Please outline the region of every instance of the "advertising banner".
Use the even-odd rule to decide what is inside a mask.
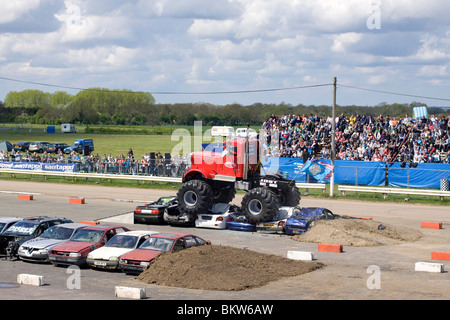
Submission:
[[[64,172],[77,172],[76,168],[76,164],[72,163],[50,163],[28,162],[0,162],[0,169],[7,169],[26,170],[41,171]]]

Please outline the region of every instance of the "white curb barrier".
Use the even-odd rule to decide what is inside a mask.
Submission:
[[[134,288],[130,287],[116,286],[115,289],[115,296],[121,298],[140,299],[144,299],[146,296],[146,292],[144,288]]]
[[[415,271],[422,271],[431,272],[440,273],[444,272],[444,264],[436,263],[420,262],[416,262],[415,265]]]
[[[18,274],[17,279],[17,283],[22,284],[38,286],[42,286],[45,284],[45,280],[44,276],[33,275],[29,274]]]
[[[287,258],[295,260],[303,260],[310,261],[314,260],[314,256],[313,252],[297,251],[288,251],[287,254]]]

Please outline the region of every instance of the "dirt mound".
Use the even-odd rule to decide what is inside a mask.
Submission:
[[[209,290],[232,291],[244,290],[261,286],[284,277],[290,277],[304,274],[323,267],[323,263],[308,262],[288,259],[280,256],[260,253],[244,249],[235,248],[226,246],[206,245],[207,246],[194,247],[174,253],[165,253],[161,255],[143,272],[136,278],[145,283],[185,288]]]
[[[340,219],[316,221],[314,226],[307,232],[292,237],[293,240],[312,243],[329,243],[360,247],[369,246],[395,245],[407,242],[413,242],[419,240],[423,235],[420,231],[404,227],[399,227],[385,224],[374,220],[356,219],[352,219],[338,218]]]

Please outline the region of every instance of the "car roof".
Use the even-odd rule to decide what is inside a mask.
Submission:
[[[149,234],[153,234],[158,232],[153,231],[143,230],[134,230],[130,231],[127,231],[119,234],[122,235],[139,236]]]
[[[118,225],[95,225],[93,226],[87,225],[87,227],[83,229],[90,230],[99,230],[103,231],[108,230],[119,228],[125,228],[125,227]]]
[[[16,221],[20,221],[24,219],[23,218],[15,217],[0,217],[0,222],[7,223]]]
[[[70,221],[70,220],[64,217],[57,217],[39,216],[31,216],[33,217],[28,217],[23,219],[23,220],[40,221],[38,222],[45,221],[64,220]]]
[[[85,227],[88,225],[81,223],[63,223],[65,224],[59,224],[54,226],[57,227],[62,227],[70,229],[76,229],[81,227]]]
[[[189,233],[175,232],[160,232],[162,233],[157,233],[150,235],[153,237],[157,237],[172,238],[176,238],[186,236],[196,236],[194,235]]]

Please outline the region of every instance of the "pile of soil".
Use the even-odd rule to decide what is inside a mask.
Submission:
[[[274,255],[260,253],[244,249],[214,245],[199,246],[173,253],[163,253],[136,278],[144,283],[195,289],[227,291],[236,291],[249,289],[266,285],[268,283],[284,277],[290,277],[304,274],[321,268],[325,265],[321,263],[294,260]]]
[[[185,288],[208,290],[233,291],[244,290],[262,286],[281,278],[301,275],[321,268],[325,266],[321,263],[293,260],[280,256],[260,253],[244,249],[235,248],[227,246],[207,245],[191,248],[174,253],[163,253],[143,272],[136,278],[144,283]],[[407,228],[388,225],[372,220],[338,218],[340,219],[317,221],[309,231],[300,235],[293,236],[291,240],[303,242],[340,244],[346,246],[372,246],[393,245],[420,240],[423,235],[420,231]]]
[[[316,221],[314,225],[309,231],[302,234],[293,236],[292,239],[296,241],[312,243],[327,243],[338,244],[346,246],[355,246],[360,247],[373,246],[396,245],[408,242],[413,242],[419,240],[423,235],[421,231],[408,228],[389,225],[374,220],[362,219],[353,219],[339,218],[332,220],[324,220]]]

